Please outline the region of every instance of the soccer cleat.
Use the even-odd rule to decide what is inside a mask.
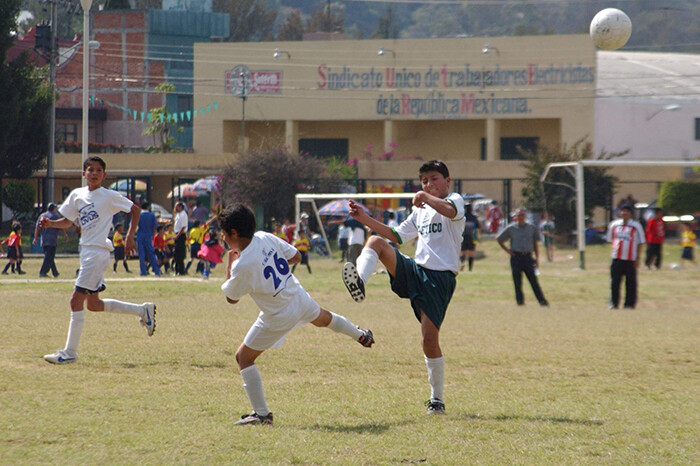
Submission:
[[[78,358],[77,354],[73,355],[64,350],[58,350],[54,353],[44,355],[44,359],[48,362],[54,364],[66,364],[76,362]]]
[[[156,316],[156,305],[152,303],[145,303],[142,305],[144,308],[144,313],[141,317],[140,322],[142,326],[146,327],[149,338],[155,332],[156,322],[155,320]]]
[[[359,329],[363,332],[362,334],[357,340],[362,346],[370,348],[375,341],[376,340],[374,340],[372,331],[368,329]]]
[[[354,300],[359,303],[365,299],[365,289],[364,284],[357,272],[355,265],[350,262],[344,264],[342,272],[343,282]]]
[[[241,419],[235,422],[234,425],[273,425],[273,415],[271,412],[266,416],[261,416],[255,412],[241,416]]]
[[[427,405],[427,410],[426,415],[445,415],[445,404],[442,400],[436,399],[432,399],[425,402],[426,407]]]

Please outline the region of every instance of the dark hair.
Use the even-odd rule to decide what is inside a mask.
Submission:
[[[199,220],[195,220],[193,224],[193,228],[194,226],[195,228],[200,226],[201,222]]]
[[[466,203],[465,206],[465,213],[468,214],[472,214],[472,204],[470,203]]]
[[[119,228],[123,228],[125,226],[121,223],[117,223],[114,227],[115,231]]]
[[[21,223],[17,223],[13,225],[12,226],[12,231],[16,232],[22,229],[22,227]]]
[[[164,230],[164,229],[163,225],[158,225],[156,231],[159,232]]]
[[[104,160],[101,157],[97,156],[90,156],[84,161],[83,166],[83,171],[87,170],[88,167],[91,163],[95,162],[99,163],[103,170],[107,169],[106,168],[106,164]]]
[[[255,215],[249,208],[242,204],[235,204],[226,207],[217,217],[220,228],[229,235],[234,229],[241,238],[252,238],[255,232],[256,224]]]
[[[419,179],[424,173],[433,171],[437,172],[441,174],[446,178],[450,176],[449,171],[446,165],[442,161],[436,160],[432,160],[425,163],[420,167],[419,172]]]
[[[150,203],[147,201],[143,201],[141,204],[141,209],[146,210],[148,210],[150,206]]]

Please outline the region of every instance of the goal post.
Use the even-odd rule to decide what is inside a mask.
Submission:
[[[560,162],[548,164],[540,177],[540,182],[544,183],[550,169],[557,168],[575,167],[575,173],[576,211],[577,239],[577,243],[579,254],[579,265],[580,269],[585,269],[585,209],[584,172],[583,168],[591,166],[600,167],[631,166],[667,166],[690,167],[700,167],[700,161],[638,160],[624,160],[620,161],[610,160],[582,160],[573,162]]]
[[[412,199],[416,193],[322,193],[316,194],[304,193],[295,195],[295,221],[297,225],[300,223],[301,207],[302,202],[310,203],[317,222],[320,227],[321,233],[326,247],[329,252],[331,251],[330,245],[328,240],[322,220],[317,207],[316,200],[324,200],[329,201],[341,199],[350,199],[354,200],[365,199]]]

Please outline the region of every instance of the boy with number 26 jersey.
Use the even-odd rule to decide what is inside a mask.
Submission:
[[[255,216],[251,210],[240,204],[227,207],[217,216],[223,237],[230,248],[226,281],[221,287],[229,303],[236,304],[245,294],[249,294],[260,310],[259,316],[248,332],[235,355],[248,397],[253,409],[252,413],[243,415],[236,425],[273,424],[273,417],[267,406],[263,390],[261,377],[255,361],[265,350],[281,346],[290,331],[303,324],[310,323],[318,327],[325,327],[353,338],[365,347],[370,347],[374,342],[372,331],[361,329],[344,317],[321,308],[310,296],[291,272],[291,266],[301,261],[301,255],[292,245],[270,233],[255,231]]]

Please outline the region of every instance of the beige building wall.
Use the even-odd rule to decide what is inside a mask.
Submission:
[[[553,36],[535,36],[489,39],[489,52],[484,54],[485,38],[449,39],[278,42],[258,43],[211,43],[195,45],[195,108],[205,105],[216,95],[219,110],[194,121],[194,147],[196,152],[234,152],[241,148],[241,127],[244,121],[248,148],[263,144],[295,146],[300,138],[348,138],[348,158],[359,157],[370,144],[376,156],[393,145],[399,155],[450,160],[500,160],[500,138],[533,137],[546,145],[572,144],[584,136],[592,136],[595,87],[595,50],[588,35],[556,36],[557,48],[552,46]],[[275,49],[280,49],[277,60],[273,56]]]

